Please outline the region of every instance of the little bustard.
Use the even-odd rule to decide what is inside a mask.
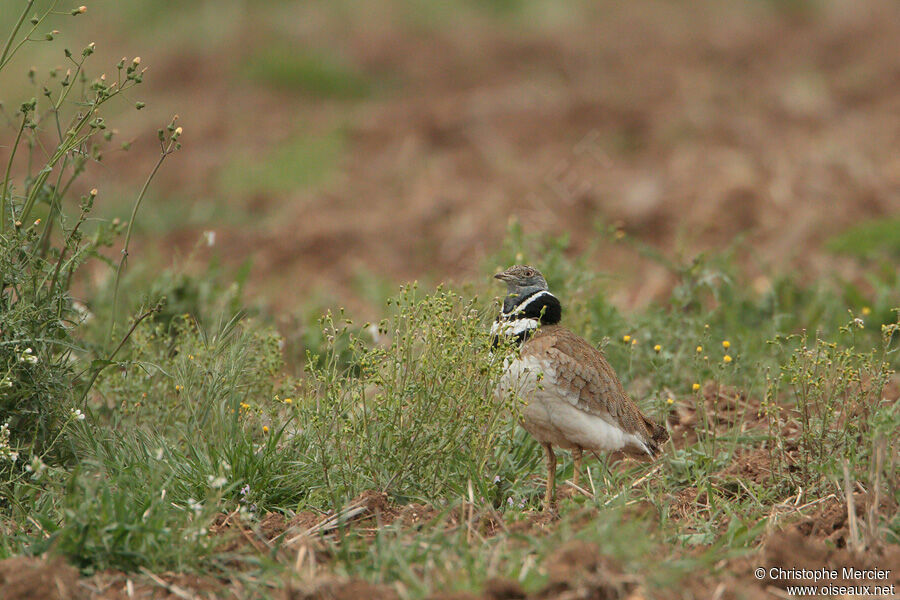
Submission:
[[[544,503],[549,508],[555,501],[555,481],[556,461],[553,446],[572,450],[575,466],[573,482],[578,485],[583,452],[615,451],[619,450],[654,457],[660,453],[660,445],[669,437],[666,429],[644,416],[628,395],[603,353],[575,333],[559,325],[562,310],[560,301],[549,291],[545,278],[538,270],[530,266],[516,265],[496,275],[509,288],[501,313],[491,330],[495,336],[509,336],[521,345],[517,357],[510,361],[498,385],[498,394],[516,393],[524,402],[521,413],[523,426],[546,448],[548,480]]]

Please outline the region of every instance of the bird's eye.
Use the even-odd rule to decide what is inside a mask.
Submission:
[[[534,271],[530,269],[529,269],[524,272],[524,276],[526,277],[530,277],[534,276]]]

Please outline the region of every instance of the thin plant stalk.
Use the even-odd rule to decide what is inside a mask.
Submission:
[[[13,161],[27,121],[27,112],[23,117],[22,122],[15,141],[10,152],[10,155],[5,174],[2,192],[0,192],[0,233],[5,233],[6,227],[7,194]]]
[[[128,254],[128,250],[133,230],[135,219],[141,204],[152,181],[161,167],[167,156],[172,153],[175,144],[173,138],[161,153],[157,162],[145,181],[135,201],[127,228],[123,247],[120,260],[116,272],[116,276],[114,285],[109,332],[110,339],[113,334],[117,317],[117,312],[118,294],[121,277],[126,265]]]
[[[14,39],[32,8],[35,0],[28,0],[28,1],[16,24],[13,28],[1,54],[0,55],[0,70],[6,64]]]

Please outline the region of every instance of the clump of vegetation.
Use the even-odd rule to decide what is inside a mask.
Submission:
[[[88,76],[87,64],[94,52],[93,42],[77,52],[63,50],[67,67],[52,69],[44,80],[34,68],[27,73],[37,95],[21,103],[13,118],[17,128],[10,144],[0,187],[0,370],[3,374],[0,394],[0,421],[9,425],[10,443],[24,462],[59,456],[64,450],[56,445],[70,413],[87,394],[94,379],[116,354],[115,342],[92,351],[81,345],[75,331],[92,317],[90,311],[71,295],[71,285],[79,269],[124,232],[124,248],[116,270],[116,283],[125,266],[132,225],[147,186],[137,195],[131,220],[127,224],[112,222],[89,228],[87,222],[99,192],[94,188],[79,196],[76,192],[88,161],[100,161],[114,134],[103,116],[107,104],[127,96],[144,78],[141,58],[123,59],[116,65],[114,78]],[[57,2],[29,18],[34,2],[26,3],[0,54],[0,70],[7,67],[16,52],[35,40],[56,14]],[[166,130],[159,130],[160,159],[147,184],[166,156],[178,149],[181,130],[173,121]],[[115,328],[115,307],[109,319],[109,340],[114,334],[128,336]],[[12,477],[19,467],[7,464],[4,471]],[[82,7],[70,11],[74,19],[87,10]],[[45,41],[54,41],[54,31],[44,34]]]
[[[350,319],[340,322],[330,314],[321,321],[327,337],[320,355],[311,355],[295,412],[296,443],[303,445],[304,471],[317,474],[308,488],[315,504],[352,496],[369,489],[385,490],[398,497],[434,500],[464,492],[468,481],[480,479],[509,425],[504,403],[494,399],[493,391],[503,367],[502,355],[491,351],[484,304],[443,289],[419,299],[415,285],[406,287],[388,304],[395,306],[391,316],[376,326],[364,326],[365,337],[352,333]],[[349,351],[344,363],[339,349],[345,341]]]

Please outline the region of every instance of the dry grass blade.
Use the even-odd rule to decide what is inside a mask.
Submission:
[[[844,459],[843,464],[844,484],[847,510],[848,514],[849,535],[848,544],[852,552],[858,553],[862,550],[860,542],[858,521],[856,516],[855,503],[853,492],[853,486],[851,483],[848,462]]]
[[[317,563],[314,549],[310,543],[303,543],[298,550],[294,565],[295,572],[306,578],[311,579],[316,576],[317,567]]]
[[[467,542],[471,543],[472,534],[473,530],[472,526],[474,505],[474,493],[471,480],[470,478],[467,482],[467,489],[469,502],[468,503],[467,530]]]
[[[650,471],[635,481],[627,488],[621,491],[605,502],[603,506],[607,506],[616,500],[620,496],[625,493],[638,486],[661,470],[663,463],[661,462]]]
[[[146,575],[158,585],[176,596],[185,600],[197,600],[198,597],[184,589],[174,584],[167,582],[153,573],[148,569],[144,567],[141,567],[140,571]]]
[[[874,447],[872,463],[872,468],[874,472],[869,480],[873,481],[873,497],[869,503],[866,522],[864,543],[866,547],[870,548],[874,546],[879,538],[878,511],[881,504],[881,496],[882,476],[887,443],[885,438],[881,437],[874,442]],[[891,468],[890,472],[894,472]]]
[[[318,533],[329,531],[336,528],[342,524],[351,520],[368,511],[368,507],[362,501],[348,506],[336,514],[332,515],[301,533],[287,540],[286,543],[290,545],[295,543],[299,540],[310,537]]]
[[[563,483],[585,496],[589,498],[594,498],[595,496],[589,491],[575,484],[571,481],[568,480]]]

